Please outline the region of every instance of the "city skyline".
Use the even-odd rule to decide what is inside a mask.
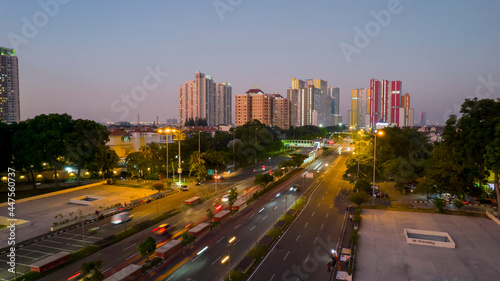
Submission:
[[[466,97],[493,98],[499,97],[500,74],[496,68],[500,61],[495,49],[500,43],[500,35],[495,31],[500,25],[500,1],[477,4],[447,1],[439,3],[423,3],[412,1],[379,1],[360,4],[319,1],[306,4],[299,2],[276,3],[243,1],[228,10],[218,10],[212,2],[180,3],[138,3],[114,4],[110,2],[86,3],[47,1],[18,4],[6,2],[0,14],[5,23],[0,27],[0,46],[16,49],[19,65],[21,120],[48,113],[67,113],[75,117],[103,121],[136,121],[138,113],[144,122],[178,117],[178,87],[191,78],[194,72],[201,71],[233,85],[232,95],[242,94],[255,85],[269,93],[277,92],[285,97],[291,77],[315,78],[328,81],[340,89],[340,113],[347,123],[350,89],[369,88],[368,79],[384,77],[405,82],[405,92],[410,93],[415,114],[426,110],[427,120],[443,124],[449,114],[457,114],[461,103]],[[314,13],[315,20],[297,22],[291,19]],[[304,35],[326,39],[311,44],[303,39]],[[129,21],[132,12],[136,21]]]

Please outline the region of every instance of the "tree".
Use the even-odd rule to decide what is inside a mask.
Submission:
[[[97,150],[97,145],[105,145],[108,140],[109,142],[109,132],[106,127],[99,124],[94,121],[81,119],[73,120],[73,127],[71,132],[68,136],[68,142],[66,143],[67,159],[72,162],[77,166],[77,183],[80,184],[80,177],[81,169],[85,167],[94,160]]]
[[[273,173],[273,176],[277,178],[281,177],[282,175],[283,177],[283,170],[279,169],[277,171],[276,169]]]
[[[495,136],[494,140],[487,145],[486,150],[486,154],[484,155],[486,167],[491,170],[494,174],[494,188],[496,193],[497,203],[500,211],[500,192],[499,185],[500,163],[500,117],[496,118]],[[500,219],[500,212],[498,212],[498,216]]]
[[[96,148],[96,154],[94,160],[88,167],[89,171],[96,173],[101,171],[105,177],[110,178],[112,174],[111,170],[116,167],[120,159],[114,150],[111,150],[108,146],[104,145],[97,145]]]
[[[233,205],[236,201],[238,197],[238,193],[236,188],[233,188],[229,190],[229,193],[228,204],[231,211]]]
[[[97,261],[92,261],[87,263],[83,263],[80,268],[83,276],[84,276],[84,281],[100,281],[104,280],[104,276],[101,272],[102,265],[102,261],[100,260],[95,260]]]
[[[268,184],[274,180],[274,178],[272,175],[265,173],[267,174],[263,174],[257,175],[255,177],[254,184],[263,186],[261,187],[264,188],[268,185],[266,184]]]
[[[349,197],[348,200],[354,203],[360,208],[361,205],[369,201],[370,200],[370,196],[368,193],[361,191],[359,192],[352,192]]]
[[[159,194],[160,192],[165,190],[165,186],[163,182],[159,181],[161,182],[157,182],[152,185],[152,188],[158,191]]]
[[[358,191],[362,191],[368,193],[372,192],[372,188],[370,182],[369,182],[365,180],[361,179],[357,181],[354,188],[358,190]]]
[[[151,237],[147,237],[145,241],[138,244],[137,249],[141,256],[146,256],[146,259],[148,263],[149,261],[149,256],[155,252],[156,248],[156,243],[155,239]]]
[[[14,165],[18,171],[22,171],[26,172],[33,186],[34,191],[36,188],[36,179],[35,174],[42,171],[42,163],[44,159],[42,155],[43,145],[34,127],[32,119],[30,119],[24,122],[20,122],[17,126],[17,129],[12,137],[12,152],[14,156]]]
[[[453,203],[454,207],[455,207],[460,210],[464,205],[464,203],[459,198],[455,198],[457,199],[453,200]]]
[[[295,153],[290,155],[290,157],[291,157],[295,167],[300,167],[304,162],[304,160],[308,158],[308,157],[309,156],[298,153]]]
[[[198,151],[194,151],[191,155],[189,163],[190,163],[190,176],[193,172],[196,176],[198,181],[202,180],[202,179],[206,178],[207,174],[207,170],[205,166],[205,160],[201,158],[201,156]]]
[[[125,167],[126,165],[128,171],[132,173],[134,173],[140,177],[144,177],[144,170],[147,169],[147,165],[144,153],[139,151],[140,152],[135,152],[131,153],[126,157],[125,162]]]
[[[206,210],[208,219],[211,221],[214,216],[214,214],[212,210],[210,209],[208,209]]]
[[[446,203],[444,199],[436,197],[436,198],[433,199],[434,204],[436,208],[437,208],[440,213],[443,213],[444,211],[445,206],[446,208]]]

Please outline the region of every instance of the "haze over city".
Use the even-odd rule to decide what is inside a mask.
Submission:
[[[178,88],[187,80],[193,80],[196,70],[210,75],[218,82],[231,82],[234,95],[241,94],[256,85],[266,93],[278,92],[285,97],[291,78],[322,79],[340,88],[341,113],[346,124],[351,88],[369,88],[370,78],[402,81],[403,92],[411,94],[416,121],[421,111],[426,111],[429,122],[443,124],[448,114],[458,113],[458,107],[466,97],[498,98],[500,80],[498,47],[500,43],[500,0],[479,2],[459,1],[423,2],[417,1],[234,1],[230,5],[225,1],[177,1],[145,2],[77,1],[3,2],[1,11],[0,46],[16,49],[19,62],[21,120],[48,113],[68,113],[74,117],[103,121],[137,121],[138,113],[142,122],[178,118]],[[130,94],[134,87],[143,85],[143,79],[152,71],[163,73],[147,92],[125,115],[111,110],[113,103],[124,103],[122,97]]]

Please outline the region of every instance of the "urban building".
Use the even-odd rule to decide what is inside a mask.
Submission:
[[[231,114],[232,116],[232,88],[231,84],[227,82],[221,83],[216,83],[216,120],[215,124],[218,125],[224,124],[225,125],[230,125],[232,122]]]
[[[290,104],[289,113],[290,122],[290,126],[298,127],[297,126],[298,122],[297,118],[298,114],[298,106],[299,88],[295,89],[290,87],[287,91],[287,98]],[[294,79],[292,79],[292,86],[294,83]]]
[[[369,118],[370,118],[369,113],[369,97],[370,89],[362,88],[356,89],[351,90],[351,110],[349,111],[350,115],[350,121],[349,125],[358,128],[365,128],[370,127]]]
[[[0,47],[0,121],[9,124],[20,122],[20,108],[19,85],[18,63],[18,59],[15,55],[15,50]]]
[[[273,112],[272,117],[272,125],[278,127],[282,129],[288,130],[290,126],[290,104],[289,100],[276,93],[272,95],[272,108]]]
[[[427,125],[426,118],[426,111],[422,111],[420,114],[420,126],[425,126]]]
[[[211,76],[200,72],[195,72],[195,80],[187,81],[184,85],[179,87],[179,125],[183,126],[189,118],[198,119],[206,119],[208,126],[216,126],[220,124],[225,124],[228,120],[231,121],[230,117],[231,109],[230,102],[228,107],[227,100],[231,100],[232,91],[231,88],[231,84],[226,82],[217,84],[214,82]],[[229,110],[229,114],[227,114],[227,110]]]
[[[368,94],[369,106],[367,111],[369,115],[369,124],[371,127],[375,127],[377,123],[386,123],[392,126],[404,127],[405,126],[413,126],[413,110],[410,106],[410,94],[402,95],[402,81],[392,81],[371,79],[369,92]]]

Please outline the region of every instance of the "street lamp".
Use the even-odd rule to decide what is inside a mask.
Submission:
[[[182,185],[181,175],[182,173],[181,162],[182,164],[181,157],[181,140],[183,140],[185,139],[185,135],[183,134],[183,130],[177,130],[176,133],[176,140],[178,141],[179,153],[179,159],[178,169],[179,179],[179,184]]]
[[[220,262],[222,263],[226,263],[224,262],[228,261],[229,267],[229,280],[231,281],[231,263],[230,259],[231,253],[231,247],[236,239],[236,237],[234,236],[230,238],[228,242],[228,256],[227,256]]]
[[[160,129],[159,128],[158,133],[161,133],[159,134],[165,133],[166,137],[166,179],[168,185],[168,144],[169,142],[168,137],[170,133],[174,133],[177,131],[174,129],[166,128],[164,129]]]
[[[372,205],[374,205],[374,200],[375,192],[374,194],[375,188],[375,175],[376,153],[376,147],[377,135],[383,136],[384,132],[383,131],[379,131],[372,135],[374,135],[374,158],[373,171],[373,175],[372,192]]]

